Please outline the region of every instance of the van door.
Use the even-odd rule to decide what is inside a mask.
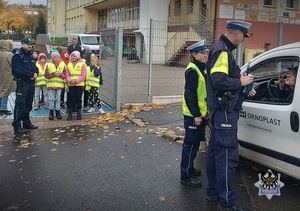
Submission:
[[[267,58],[253,65],[249,70],[253,72],[256,84],[254,87],[257,93],[255,97],[251,98],[247,98],[243,104],[243,109],[240,114],[238,136],[240,146],[249,150],[260,153],[269,157],[277,159],[300,167],[300,158],[299,149],[300,145],[299,126],[299,114],[300,110],[299,103],[299,85],[294,91],[291,91],[292,95],[293,96],[284,98],[279,94],[278,87],[278,74],[281,74],[285,78],[289,72],[289,68],[299,66],[299,58],[294,56],[282,56],[280,57]],[[280,55],[291,55],[291,52],[281,52]],[[260,160],[259,163],[266,163],[271,161]],[[270,165],[277,165],[276,161]]]

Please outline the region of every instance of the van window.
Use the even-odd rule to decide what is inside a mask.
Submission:
[[[91,45],[99,45],[99,37],[97,36],[81,36],[82,41],[81,39],[82,44]]]
[[[291,69],[296,67],[297,68],[299,64],[299,59],[296,57],[281,57],[279,58],[273,58],[259,63],[249,69],[248,72],[252,72],[254,76],[254,81],[256,84],[254,87],[256,91],[256,96],[252,97],[246,97],[246,101],[259,103],[270,104],[274,104],[287,105],[292,102],[293,98],[295,83],[293,83],[289,74],[292,72]],[[279,75],[282,77],[285,83],[283,91],[279,87]],[[294,85],[293,87],[291,83]]]

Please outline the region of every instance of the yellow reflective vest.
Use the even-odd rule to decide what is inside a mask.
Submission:
[[[95,78],[94,71],[93,69],[92,72],[90,66],[87,66],[87,70],[86,85],[86,90],[90,90],[91,87],[95,87],[99,88],[100,86],[100,76],[96,77]]]
[[[64,79],[60,77],[53,77],[49,79],[48,78],[47,87],[48,88],[64,88],[65,83],[65,79]],[[49,74],[51,74],[55,72],[62,74],[64,70],[66,67],[65,63],[62,61],[61,61],[58,66],[57,69],[54,63],[48,63],[48,66]]]
[[[69,63],[68,66],[67,66],[70,73],[70,76],[71,80],[77,80],[80,76],[82,72],[82,67],[84,63],[84,62],[80,61],[82,62],[78,62],[75,66],[74,68],[72,62]],[[83,82],[76,84],[67,84],[70,86],[83,86],[85,85],[84,80]]]
[[[37,67],[39,72],[38,77],[36,79],[36,86],[46,86],[47,82],[47,80],[44,75],[45,75],[45,71],[47,67],[47,62],[44,67],[43,69],[37,60],[36,65]]]
[[[205,78],[204,77],[199,69],[194,63],[190,62],[185,71],[186,71],[191,68],[195,69],[198,75],[198,83],[197,92],[198,106],[202,117],[204,117],[205,116],[207,112],[207,108],[206,97],[207,97],[206,86]],[[182,106],[183,114],[187,116],[193,117],[187,106],[184,96],[184,92],[183,95],[183,99]],[[185,82],[186,84],[186,79]]]

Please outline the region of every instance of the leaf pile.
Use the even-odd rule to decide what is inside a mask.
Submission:
[[[94,118],[85,120],[86,123],[92,127],[90,128],[103,128],[107,126],[108,124],[123,121],[127,120],[126,119],[125,115],[129,114],[131,115],[137,112],[147,111],[158,108],[163,108],[167,106],[163,104],[150,104],[152,105],[148,105],[136,106],[130,105],[129,108],[123,109],[119,112],[115,113],[107,113],[106,115],[102,115],[97,118]]]

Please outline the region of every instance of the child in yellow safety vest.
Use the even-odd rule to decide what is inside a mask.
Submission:
[[[86,75],[86,66],[85,62],[81,59],[79,51],[73,51],[70,55],[70,61],[68,65],[67,66],[66,77],[66,81],[69,87],[69,91],[67,96],[67,100],[68,114],[67,120],[72,120],[72,114],[73,110],[77,110],[77,120],[81,120],[82,119],[81,115],[82,101],[82,94],[84,90]]]
[[[38,56],[38,58],[36,64],[37,67],[39,72],[38,76],[35,81],[35,86],[34,105],[34,110],[38,110],[40,106],[39,104],[41,93],[42,91],[44,95],[45,107],[45,108],[49,109],[49,102],[48,93],[46,85],[47,84],[47,80],[44,75],[47,67],[47,57],[44,53],[40,53]]]
[[[102,107],[100,98],[99,97],[99,91],[100,85],[103,85],[103,81],[100,63],[96,55],[92,54],[90,58],[90,66],[87,67],[86,89],[89,90],[88,95],[89,108],[88,112],[92,114],[95,110],[94,105],[95,103],[99,109],[99,113],[104,114],[105,112]]]
[[[49,108],[50,106],[49,120],[53,120],[54,118],[54,111],[55,109],[55,114],[57,118],[58,119],[62,119],[62,117],[60,113],[60,98],[61,92],[64,87],[65,82],[66,66],[64,62],[60,58],[60,54],[57,52],[52,52],[51,55],[51,62],[48,63],[48,66],[45,73],[45,77],[48,79],[47,86],[49,94]]]

